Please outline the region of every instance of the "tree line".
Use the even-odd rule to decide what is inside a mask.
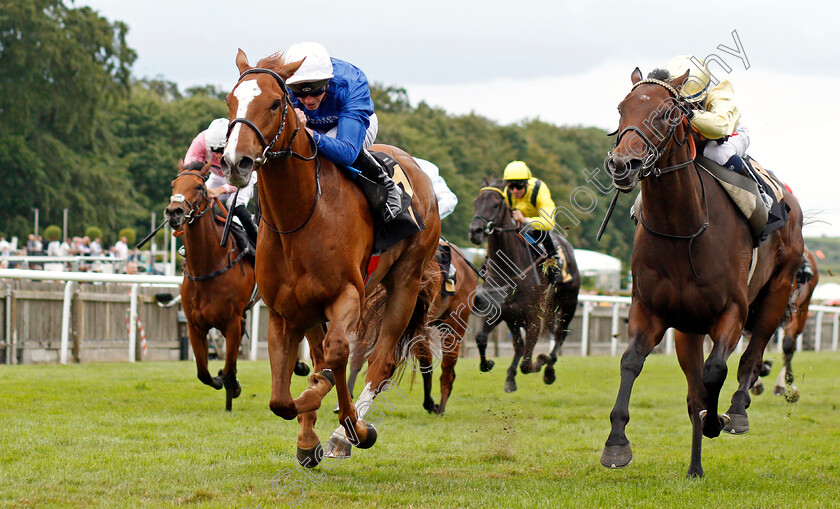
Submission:
[[[101,228],[105,243],[114,243],[121,228],[134,228],[140,238],[148,232],[150,214],[155,211],[162,220],[178,158],[183,157],[192,139],[215,118],[229,115],[223,98],[227,92],[212,85],[182,90],[164,79],[139,79],[130,73],[137,53],[126,45],[127,25],[103,18],[88,7],[69,7],[61,0],[18,0],[3,5],[0,15],[0,169],[7,192],[0,194],[0,232],[24,238],[33,231],[33,208],[39,209],[41,225],[61,224],[63,209],[69,209],[69,235],[80,235],[91,226]],[[612,142],[603,130],[589,127],[561,127],[535,119],[503,126],[479,115],[453,115],[424,103],[412,104],[404,88],[373,84],[372,93],[380,125],[377,142],[391,144],[438,165],[445,180],[460,200],[454,213],[443,221],[443,236],[463,246],[469,246],[467,227],[473,215],[472,203],[484,178],[499,179],[507,162],[522,159],[549,188],[557,206],[557,221],[575,247],[595,249],[629,261],[634,227],[625,214],[631,200],[625,196],[599,244],[594,238],[610,199],[609,179],[601,167]]]

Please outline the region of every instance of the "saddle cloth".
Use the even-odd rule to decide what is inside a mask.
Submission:
[[[382,222],[381,215],[378,211],[374,211],[374,237],[373,254],[381,253],[407,237],[424,230],[425,226],[421,218],[417,215],[412,202],[414,192],[409,178],[397,161],[389,155],[381,152],[370,152],[385,168],[389,175],[402,190],[402,200],[401,213],[394,219],[386,223]]]

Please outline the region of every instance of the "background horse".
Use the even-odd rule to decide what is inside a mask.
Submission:
[[[424,230],[403,240],[381,255],[375,269],[370,263],[373,245],[374,221],[367,200],[345,170],[317,156],[317,147],[300,123],[289,98],[285,82],[303,62],[283,63],[280,54],[261,59],[257,67],[251,67],[245,54],[240,50],[235,60],[241,76],[227,98],[231,120],[222,165],[229,182],[240,187],[249,183],[251,171],[260,170],[259,191],[262,214],[256,261],[257,284],[269,311],[268,339],[272,378],[270,409],[285,419],[298,418],[301,428],[298,438],[298,460],[308,468],[317,465],[324,455],[314,428],[316,412],[327,392],[335,385],[338,397],[340,426],[333,434],[326,453],[331,456],[347,456],[351,444],[361,448],[371,447],[376,439],[375,428],[363,421],[377,394],[386,389],[399,361],[400,347],[426,324],[428,307],[434,290],[423,286],[424,274],[431,274],[436,282],[440,270],[433,258],[440,233],[440,221],[431,182],[408,154],[394,147],[375,146],[371,149],[386,152],[398,161],[413,186],[413,213],[426,225]],[[345,380],[349,352],[348,335],[357,327],[368,289],[374,289],[381,282],[387,293],[384,322],[369,361],[365,387],[354,407]],[[299,342],[307,329],[329,320],[330,325],[321,345],[309,343],[313,354],[314,372],[309,378],[309,387],[295,400],[290,393],[290,381]]]
[[[644,80],[638,68],[631,74],[632,90],[619,105],[620,123],[614,151],[610,154],[607,165],[617,189],[628,193],[641,181],[641,201],[632,254],[632,302],[629,313],[629,344],[621,360],[621,380],[616,403],[610,415],[612,428],[600,461],[605,467],[623,467],[632,461],[632,450],[624,431],[629,420],[629,400],[633,385],[647,357],[670,326],[676,329],[676,351],[688,384],[687,408],[692,427],[692,442],[688,476],[702,476],[701,453],[702,436],[717,437],[726,424],[731,432],[742,433],[749,429],[746,411],[750,401],[748,391],[757,377],[765,346],[786,313],[794,276],[802,258],[802,214],[796,199],[786,190],[783,196],[790,208],[789,222],[753,251],[753,240],[746,220],[713,177],[694,163],[695,148],[686,114],[690,106],[683,103],[678,90],[689,74],[671,80],[665,71],[657,70]],[[745,328],[753,333],[739,363],[737,388],[726,416],[718,416],[718,398],[727,373],[727,361]],[[714,346],[703,363],[703,340],[708,333]]]
[[[226,246],[219,246],[224,225],[213,217],[212,200],[208,197],[205,181],[211,164],[194,163],[185,168],[179,160],[177,177],[172,181],[172,195],[164,215],[173,231],[181,229],[186,255],[184,266],[185,277],[181,287],[181,303],[187,320],[189,338],[195,357],[199,381],[218,390],[224,386],[226,391],[226,410],[231,411],[232,399],[239,396],[242,387],[236,377],[236,366],[241,340],[245,325],[245,312],[250,306],[255,287],[254,264],[229,236]],[[225,366],[215,378],[208,372],[208,330],[217,328],[225,337]]]
[[[794,378],[791,362],[796,349],[796,340],[803,331],[808,318],[808,311],[812,295],[819,281],[819,274],[816,256],[805,246],[804,254],[811,266],[813,274],[808,280],[803,283],[797,281],[792,298],[795,304],[790,321],[782,326],[784,336],[782,341],[783,357],[783,365],[778,375],[774,389],[774,395],[787,395],[788,400],[794,403],[798,398],[798,390],[793,386]],[[762,393],[764,389],[760,377],[751,389],[753,393],[757,395]],[[787,386],[790,386],[790,393],[787,392]]]
[[[415,371],[420,372],[423,378],[424,390],[423,408],[438,415],[444,415],[447,402],[451,394],[455,376],[455,366],[459,356],[461,343],[469,327],[468,322],[471,312],[473,298],[477,283],[476,275],[464,257],[464,253],[455,245],[450,243],[453,253],[451,264],[456,267],[457,277],[453,295],[444,295],[441,291],[436,294],[431,306],[429,329],[435,336],[434,341],[429,338],[416,339],[410,346],[416,360]],[[383,319],[381,311],[373,313],[375,318],[367,322],[360,331],[353,345],[350,362],[351,367],[348,384],[352,396],[356,377],[370,353],[378,328],[376,321]],[[440,403],[436,404],[431,394],[433,372],[438,360],[441,367],[440,386]],[[368,298],[368,305],[376,305],[380,291]]]
[[[576,311],[581,280],[577,268],[572,246],[563,238],[558,248],[565,255],[568,271],[573,280],[560,285],[550,283],[540,264],[545,258],[537,256],[519,233],[520,228],[504,198],[504,182],[487,183],[485,179],[474,203],[474,216],[469,226],[470,240],[477,245],[488,237],[487,260],[484,266],[484,282],[476,296],[476,308],[493,310],[492,314],[485,315],[476,340],[481,358],[480,369],[485,372],[492,370],[494,362],[486,358],[487,339],[489,334],[501,321],[505,321],[511,331],[514,350],[513,362],[508,369],[504,388],[505,392],[517,391],[515,377],[518,365],[524,374],[538,372],[545,365],[544,382],[551,385],[556,379],[554,365],[568,333],[568,326]],[[543,325],[554,333],[554,345],[549,355],[542,354],[538,356],[536,364],[532,363],[533,351]],[[520,328],[525,328],[525,342],[522,338]]]

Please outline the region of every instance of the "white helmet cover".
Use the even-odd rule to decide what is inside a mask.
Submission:
[[[297,83],[324,80],[334,77],[332,63],[330,57],[324,46],[318,43],[310,42],[301,42],[291,46],[283,53],[283,63],[289,63],[304,60],[300,68],[285,82],[290,85]]]
[[[211,122],[205,133],[205,142],[207,150],[219,149],[225,147],[228,125],[228,118],[217,118]]]

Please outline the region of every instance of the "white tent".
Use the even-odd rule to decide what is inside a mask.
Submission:
[[[815,289],[811,299],[814,301],[831,301],[840,300],[840,284],[834,283],[820,283]]]
[[[616,290],[620,288],[620,281],[622,264],[620,260],[614,257],[598,252],[582,249],[575,249],[575,257],[580,274],[584,277],[591,277],[595,278],[595,286],[604,290]]]

